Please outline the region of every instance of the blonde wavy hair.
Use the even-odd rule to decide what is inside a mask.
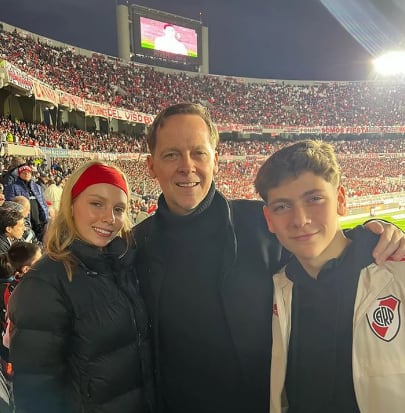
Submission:
[[[62,262],[64,266],[69,280],[71,282],[76,261],[69,248],[72,243],[75,239],[80,239],[80,236],[76,228],[72,212],[73,201],[71,193],[74,186],[78,180],[87,169],[95,164],[106,166],[115,170],[122,175],[126,185],[128,194],[130,194],[130,191],[127,179],[124,173],[117,167],[98,160],[93,160],[85,163],[73,172],[67,180],[64,186],[61,198],[59,211],[47,230],[44,241],[46,254],[53,260]],[[130,196],[128,195],[124,223],[119,235],[126,241],[127,249],[129,244],[131,224],[128,214]]]

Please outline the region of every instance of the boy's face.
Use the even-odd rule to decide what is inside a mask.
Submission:
[[[281,244],[295,255],[303,265],[305,261],[315,268],[318,262],[322,267],[324,262],[340,255],[347,243],[341,235],[338,216],[345,214],[345,195],[343,187],[337,187],[311,172],[304,172],[297,178],[285,179],[278,187],[270,189],[268,193],[268,203],[264,211],[269,230],[275,233]]]

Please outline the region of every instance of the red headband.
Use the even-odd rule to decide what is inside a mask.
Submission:
[[[105,183],[113,185],[121,189],[128,195],[127,185],[122,175],[114,168],[107,166],[98,164],[94,164],[84,171],[83,173],[74,185],[71,192],[72,199],[76,198],[79,194],[89,186],[100,183]]]

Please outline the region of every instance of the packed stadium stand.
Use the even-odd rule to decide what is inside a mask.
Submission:
[[[48,88],[68,93],[76,98],[142,113],[151,118],[167,105],[184,101],[200,102],[208,107],[222,134],[218,150],[220,155],[220,169],[216,179],[217,186],[230,198],[258,198],[251,184],[259,166],[273,152],[294,140],[309,137],[328,140],[335,146],[342,167],[343,181],[350,197],[397,192],[402,193],[405,188],[405,83],[400,81],[326,82],[299,82],[276,80],[248,79],[182,72],[141,65],[94,53],[79,54],[75,47],[58,47],[38,36],[21,31],[4,31],[0,32],[0,62],[18,73],[43,83]],[[123,168],[129,176],[133,192],[148,199],[159,195],[159,186],[148,177],[144,161],[147,150],[144,135],[144,125],[133,134],[111,128],[81,128],[76,124],[35,117],[35,109],[22,120],[5,109],[5,102],[11,95],[18,99],[31,99],[35,108],[34,96],[28,93],[22,96],[13,88],[0,89],[1,113],[0,132],[4,169],[15,145],[39,149],[43,157],[61,166],[61,177],[85,158],[103,155]]]

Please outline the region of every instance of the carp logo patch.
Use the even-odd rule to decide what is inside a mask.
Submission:
[[[367,319],[372,332],[381,339],[387,342],[392,341],[396,336],[400,328],[400,315],[399,310],[400,304],[400,300],[390,294],[389,296],[382,298],[378,298],[374,304],[370,308],[367,313]]]

